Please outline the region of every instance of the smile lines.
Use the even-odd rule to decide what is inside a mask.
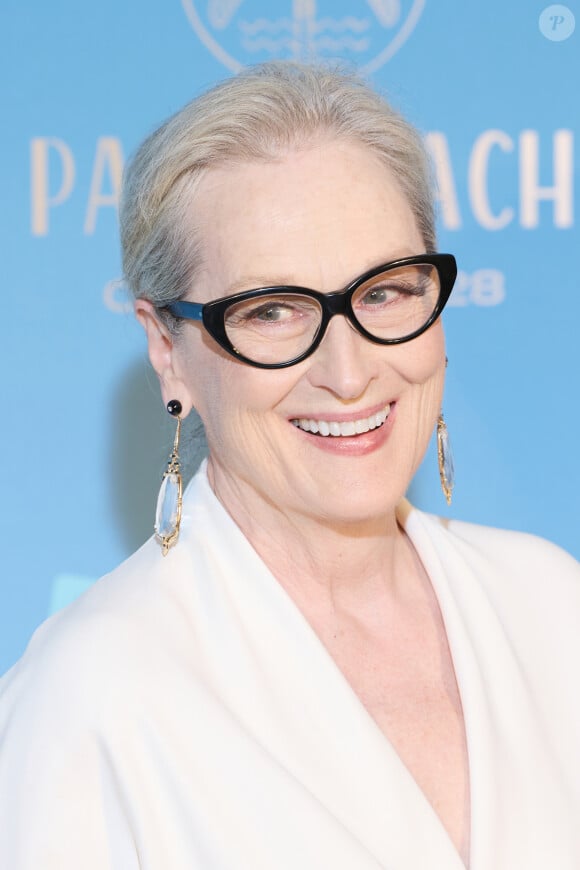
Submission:
[[[363,418],[343,422],[319,420],[303,418],[292,420],[293,425],[304,431],[323,436],[344,437],[349,437],[365,433],[379,427],[384,423],[390,412],[390,405],[388,405],[380,411]]]

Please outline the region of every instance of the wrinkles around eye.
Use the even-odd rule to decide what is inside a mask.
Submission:
[[[227,315],[228,326],[241,326],[254,324],[262,326],[269,324],[274,325],[278,324],[282,325],[304,321],[309,321],[320,316],[318,310],[311,306],[305,305],[301,306],[294,303],[268,302],[251,308],[247,310],[239,310]]]

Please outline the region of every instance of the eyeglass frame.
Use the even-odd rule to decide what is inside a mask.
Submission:
[[[286,368],[299,363],[314,353],[322,341],[331,319],[336,315],[344,315],[359,334],[376,344],[385,345],[397,345],[413,340],[428,330],[441,314],[451,295],[457,274],[457,265],[454,255],[445,253],[426,253],[426,254],[398,259],[370,269],[352,281],[342,290],[325,293],[309,288],[291,285],[278,285],[248,290],[205,303],[178,301],[159,307],[179,319],[201,322],[208,333],[220,347],[237,360],[257,368],[266,369]],[[305,351],[289,361],[278,363],[262,363],[247,358],[237,350],[227,335],[225,324],[225,312],[233,304],[247,300],[282,293],[288,295],[306,296],[317,301],[321,309],[321,321],[313,341]],[[367,331],[357,319],[351,304],[352,297],[358,288],[377,275],[403,267],[414,265],[435,266],[439,279],[439,296],[433,312],[423,326],[406,336],[386,339],[376,337]]]

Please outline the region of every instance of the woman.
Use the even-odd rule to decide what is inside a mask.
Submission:
[[[0,818],[3,865],[13,870],[249,868],[405,868],[567,870],[580,867],[580,704],[573,689],[579,642],[580,567],[570,556],[533,537],[425,517],[403,499],[440,415],[446,360],[440,313],[452,289],[456,266],[450,255],[436,255],[428,170],[418,135],[377,96],[355,78],[322,69],[282,63],[258,67],[224,83],[186,107],[144,143],[128,170],[121,214],[125,268],[167,408],[181,421],[195,407],[205,426],[210,456],[181,499],[177,440],[163,486],[155,538],[69,608],[39,629],[24,658],[3,681],[0,708]],[[442,467],[442,484],[449,495],[449,471]]]

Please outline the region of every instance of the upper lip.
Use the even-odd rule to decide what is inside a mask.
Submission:
[[[359,411],[354,411],[341,413],[329,412],[314,412],[302,413],[291,416],[289,420],[298,420],[302,419],[313,420],[321,420],[327,422],[347,422],[365,419],[377,413],[394,404],[393,400],[384,402]]]

